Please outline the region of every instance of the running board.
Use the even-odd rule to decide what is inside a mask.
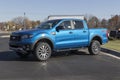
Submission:
[[[64,49],[56,50],[56,52],[68,51],[73,50],[77,50],[86,49],[86,47],[83,47],[79,48],[72,48]]]

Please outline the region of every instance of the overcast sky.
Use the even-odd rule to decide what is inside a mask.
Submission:
[[[94,15],[101,19],[104,18],[108,19],[109,17],[110,19],[111,15],[120,14],[120,0],[0,0],[0,22],[4,21],[8,21],[14,18],[19,16],[23,16],[25,11],[26,15],[26,17],[27,17],[32,20],[42,20],[48,16],[51,15],[82,15],[87,14]]]

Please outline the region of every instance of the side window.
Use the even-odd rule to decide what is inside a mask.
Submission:
[[[65,21],[63,22],[58,26],[62,26],[63,28],[63,30],[72,29],[71,22],[69,21]]]
[[[76,29],[80,29],[84,28],[83,23],[82,21],[73,21],[74,28]]]

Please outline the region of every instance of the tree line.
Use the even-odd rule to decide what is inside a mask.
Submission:
[[[95,16],[86,17],[86,19],[85,19],[87,22],[89,27],[92,28],[108,28],[108,30],[116,30],[120,29],[120,15],[113,15],[113,17],[112,15],[110,19],[103,19],[101,20],[99,19]]]
[[[85,16],[85,19],[88,24],[89,28],[108,28],[110,30],[115,30],[120,29],[120,15],[114,15],[109,19],[99,19],[98,17],[94,16]],[[24,28],[25,27],[28,29],[34,28],[41,23],[40,22],[38,19],[38,21],[34,21],[27,19],[29,18],[23,17],[17,17],[11,20],[12,21],[5,22],[1,22],[0,25],[0,30],[4,30],[11,31],[20,30]]]
[[[11,20],[12,21],[5,22],[1,22],[0,25],[0,30],[13,31],[17,30],[21,30],[25,28],[27,29],[31,29],[36,27],[36,26],[40,24],[40,23],[39,19],[38,21],[34,21],[30,20],[26,17],[17,17]]]

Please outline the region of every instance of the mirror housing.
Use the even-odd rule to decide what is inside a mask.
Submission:
[[[56,27],[56,31],[59,32],[59,27],[60,26]]]
[[[59,32],[59,31],[64,29],[64,27],[62,26],[58,26],[57,28],[56,26],[56,31]]]

